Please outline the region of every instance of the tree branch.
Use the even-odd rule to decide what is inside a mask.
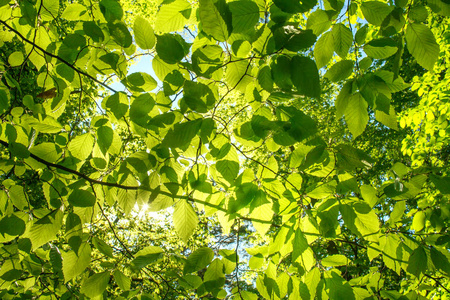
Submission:
[[[32,41],[28,39],[19,32],[9,25],[4,21],[0,20],[0,24],[4,25],[6,27],[13,32],[23,40],[31,45],[35,48],[38,49],[44,53],[44,54],[56,59],[63,63],[72,69],[76,72],[85,76],[109,90],[115,93],[117,92],[116,90],[103,83],[94,77],[90,75],[84,71],[80,70],[70,63],[64,59],[52,53],[47,51]]]
[[[175,195],[169,192],[149,188],[149,187],[144,188],[140,186],[131,186],[121,185],[121,184],[102,181],[91,178],[89,176],[77,171],[58,164],[52,163],[45,160],[31,153],[30,152],[30,157],[41,163],[45,165],[49,168],[53,168],[61,170],[72,174],[82,178],[87,181],[91,184],[98,184],[103,186],[114,187],[127,190],[134,190],[143,189],[160,194],[173,198],[189,200],[206,206],[211,207],[226,213],[228,212],[228,210],[219,205],[217,205],[198,199],[196,199],[189,195]],[[280,225],[276,224],[269,220],[264,220],[246,217],[236,213],[236,217],[246,220],[260,223],[269,224],[276,227],[280,227]],[[10,144],[0,139],[0,144],[8,148]]]

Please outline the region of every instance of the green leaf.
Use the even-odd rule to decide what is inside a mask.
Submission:
[[[306,12],[313,8],[317,4],[317,0],[275,0],[273,3],[283,11],[289,13],[301,13]]]
[[[270,67],[266,65],[261,68],[258,73],[257,78],[259,85],[265,90],[269,92],[272,92],[273,88],[273,80],[271,74],[271,69]]]
[[[401,221],[402,218],[406,209],[406,202],[404,201],[398,201],[394,206],[394,207],[390,215],[389,223],[393,225],[397,222]]]
[[[72,49],[79,49],[85,46],[86,45],[86,41],[85,37],[79,34],[75,33],[76,34],[70,34],[65,37],[63,41],[63,44],[69,48]]]
[[[237,177],[237,176],[239,172],[239,163],[235,161],[229,161],[231,160],[221,160],[217,161],[216,166],[217,171],[232,185]]]
[[[307,29],[311,29],[316,36],[318,36],[322,33],[326,31],[330,28],[332,23],[330,17],[329,13],[323,10],[318,9],[310,14],[307,20]]]
[[[78,189],[74,189],[70,195],[68,199],[69,203],[74,206],[79,207],[90,207],[94,206],[96,199],[94,195],[90,192],[86,190]]]
[[[134,207],[136,203],[136,192],[137,191],[120,189],[118,192],[117,197],[117,201],[119,205],[122,209],[125,214],[129,215],[131,211]],[[129,185],[136,185],[135,180],[131,180],[132,184]]]
[[[157,83],[155,79],[150,75],[146,73],[142,72],[136,72],[131,74],[126,77],[126,84],[131,91],[138,92],[149,92],[156,88],[157,87]]]
[[[368,106],[367,103],[361,95],[360,93],[356,93],[350,97],[348,106],[345,111],[345,118],[350,131],[355,138],[363,133],[368,122],[369,118],[367,110]]]
[[[336,183],[335,179],[324,184],[322,184],[318,186],[311,191],[307,193],[308,197],[310,197],[316,199],[322,199],[330,196],[335,193],[337,182]]]
[[[164,145],[173,148],[179,147],[178,148],[182,147],[191,142],[193,138],[197,135],[202,123],[202,119],[195,120],[182,123],[175,124],[172,130],[171,128],[166,135],[162,143]]]
[[[114,136],[114,132],[111,127],[107,126],[100,126],[97,131],[97,143],[104,155],[106,155],[106,154],[112,145]]]
[[[116,43],[120,46],[124,48],[127,48],[131,46],[132,42],[132,37],[125,23],[120,21],[117,21],[113,23],[108,23],[108,26],[109,32],[113,38]]]
[[[414,215],[414,216],[411,228],[412,229],[416,232],[418,232],[425,228],[426,216],[424,212],[422,211],[417,211]]]
[[[197,289],[203,282],[201,278],[199,276],[195,275],[187,274],[180,278],[179,281],[180,285],[188,289]]]
[[[393,9],[393,6],[390,6],[383,2],[377,1],[366,1],[361,4],[361,9],[365,18],[369,23],[377,26],[381,26],[382,23],[386,17],[390,14]]]
[[[182,30],[189,20],[191,13],[192,8],[190,3],[185,0],[178,0],[162,5],[156,16],[155,29],[158,31],[165,33]]]
[[[44,244],[55,239],[57,234],[61,228],[62,225],[63,213],[60,209],[54,211],[35,221],[27,230],[23,236],[29,238],[32,244],[32,249],[34,250],[38,248]]]
[[[101,11],[105,18],[107,22],[113,22],[117,20],[119,21],[122,19],[123,15],[123,10],[121,6],[119,1],[115,0],[101,0],[99,4],[100,8]]]
[[[3,89],[0,89],[0,114],[2,114],[6,111],[7,111],[10,105],[9,94],[10,93]]]
[[[436,42],[434,35],[428,27],[422,24],[416,23],[411,23],[407,25],[405,35],[406,39],[406,43],[409,51],[421,66],[428,70],[432,70],[434,65],[438,58],[439,54],[439,46]]]
[[[432,10],[432,11],[438,14],[445,16],[450,16],[450,5],[447,1],[443,0],[429,0],[428,2],[427,0],[427,4]]]
[[[365,57],[359,61],[359,66],[361,70],[366,70],[370,67],[372,66],[373,60],[373,59],[369,57]]]
[[[73,4],[68,5],[64,11],[60,17],[69,21],[88,21],[90,18],[87,7],[79,3],[71,3]]]
[[[16,67],[22,65],[24,61],[24,57],[22,52],[20,51],[16,51],[12,53],[11,53],[8,58],[8,62],[11,67]]]
[[[298,90],[302,94],[306,96],[319,98],[321,94],[320,81],[318,72],[317,67],[314,61],[306,57],[298,56],[294,56],[291,61],[291,75],[292,81],[294,85]]]
[[[146,93],[140,95],[132,101],[130,108],[129,116],[132,121],[142,127],[146,128],[150,119],[149,113],[151,112],[156,103],[150,94]]]
[[[93,240],[92,240],[95,247],[103,254],[111,258],[114,258],[113,253],[113,249],[109,245],[99,238],[95,237],[93,237]]]
[[[83,242],[79,247],[77,253],[71,250],[67,252],[62,253],[63,262],[63,266],[64,282],[66,283],[72,279],[79,275],[89,266],[91,259],[91,248],[87,242]]]
[[[316,44],[314,48],[314,57],[317,63],[317,67],[320,68],[326,65],[331,59],[333,55],[334,51],[334,41],[333,34],[330,32],[325,32],[319,39]]]
[[[232,21],[233,33],[239,33],[247,31],[255,26],[259,19],[259,9],[255,2],[251,1],[241,0],[237,0],[239,1],[234,1],[229,3],[229,8],[231,12],[232,17]]]
[[[385,59],[397,53],[398,49],[396,43],[391,39],[385,38],[383,39],[379,39],[373,40],[368,43],[364,46],[364,50],[367,55],[375,59]]]
[[[20,143],[12,142],[11,141],[8,148],[12,155],[18,158],[28,158],[30,155],[30,153],[26,146]]]
[[[220,74],[220,78],[222,78],[222,72],[221,68],[223,63],[224,55],[224,51],[220,46],[216,45],[206,45],[202,47],[195,50],[192,57],[193,68],[195,72],[204,76],[208,78],[216,74]]]
[[[378,242],[378,238],[377,234],[380,229],[378,217],[372,209],[371,206],[363,202],[356,202],[349,205],[340,205],[340,209],[346,226],[356,234],[367,240]]]
[[[206,289],[210,291],[218,288],[223,286],[225,282],[224,266],[223,262],[219,259],[215,258],[212,262],[208,267],[204,275],[204,282]]]
[[[253,80],[250,74],[251,68],[251,63],[245,60],[240,60],[238,61],[234,61],[228,64],[226,70],[225,78],[227,83],[230,88],[234,88],[241,91],[245,91],[246,86]]]
[[[40,7],[41,3],[42,4],[42,8],[40,12],[40,15],[43,21],[50,21],[54,20],[54,18],[58,16],[60,8],[59,1],[57,0],[44,0],[40,1],[37,1],[36,6],[36,7]]]
[[[87,36],[88,35],[94,42],[101,42],[103,41],[105,37],[103,32],[101,29],[95,22],[91,21],[86,21],[88,22],[83,22],[83,30]]]
[[[40,121],[36,119],[31,119],[28,121],[29,125],[33,127],[36,130],[42,133],[59,133],[62,129],[63,128],[60,123],[50,116],[47,116],[46,118]]]
[[[199,0],[199,9],[198,13],[202,30],[207,34],[212,36],[215,39],[220,42],[226,41],[231,33],[232,29],[231,18],[231,14],[228,6],[224,0],[219,0],[215,1],[211,0]]]
[[[407,271],[408,272],[419,278],[422,273],[424,274],[427,270],[427,261],[428,259],[427,254],[425,250],[422,246],[418,246],[412,253],[409,258],[408,264]]]
[[[353,72],[353,70],[354,62],[350,60],[344,60],[338,62],[331,67],[324,76],[326,77],[333,82],[335,82],[343,80],[349,77]]]
[[[353,41],[353,36],[349,28],[348,28],[344,25],[341,23],[334,25],[332,30],[331,33],[333,37],[334,43],[334,50],[340,57],[344,59],[346,57],[351,46]]]
[[[196,250],[192,253],[190,254],[185,263],[185,265],[183,271],[184,274],[195,272],[200,270],[204,268],[210,264],[214,257],[214,251],[209,248],[203,247],[205,248],[200,248]]]
[[[148,246],[136,253],[134,256],[135,257],[131,262],[132,267],[136,269],[141,269],[150,264],[162,258],[163,254],[163,250],[159,247],[155,246]]]
[[[19,216],[21,216],[19,212],[16,212],[6,216],[2,217],[0,221],[0,236],[1,234],[0,240],[3,242],[8,242],[8,237],[9,235],[12,239],[16,236],[22,235],[25,231],[26,227],[25,221]]]
[[[117,119],[121,119],[125,115],[128,110],[128,99],[127,95],[123,92],[119,92],[105,99],[105,107],[111,110],[111,111]]]
[[[432,174],[430,176],[431,181],[439,191],[443,194],[450,194],[450,177],[443,176],[439,176]]]
[[[359,45],[360,45],[364,44],[366,39],[368,28],[367,24],[366,24],[359,29],[358,29],[355,35],[355,42]]]
[[[126,276],[119,270],[115,270],[113,274],[114,278],[114,279],[117,284],[123,291],[127,291],[130,289],[131,285],[131,279]]]
[[[325,284],[328,291],[329,299],[344,299],[355,300],[355,296],[352,288],[336,271],[332,269],[332,270],[325,273],[324,277]]]
[[[373,159],[363,151],[346,144],[341,144],[335,147],[337,151],[338,166],[343,169],[352,171],[357,168],[368,169],[372,167]]]
[[[173,215],[173,221],[175,229],[179,237],[186,243],[192,235],[198,223],[198,217],[191,204],[184,200],[180,200],[180,201],[176,203]]]
[[[433,247],[431,247],[430,252],[431,259],[435,267],[440,270],[447,274],[447,275],[450,274],[450,263],[448,257],[442,253],[437,249]],[[443,248],[444,254],[446,250],[447,249],[444,250]]]
[[[105,271],[107,272],[98,273],[91,276],[85,280],[81,286],[80,292],[89,297],[95,297],[100,295],[105,291],[107,287],[109,282],[110,276],[109,272]]]
[[[210,109],[214,107],[215,100],[216,100],[214,95],[210,88],[207,85],[187,80],[184,83],[183,89],[184,91],[184,99],[188,107],[192,110],[201,113],[206,113]]]
[[[295,232],[295,235],[293,241],[293,245],[292,259],[293,261],[297,261],[297,260],[309,247],[308,243],[303,233],[300,229],[301,228],[297,228]]]
[[[144,18],[140,16],[137,16],[134,23],[133,29],[135,37],[136,43],[140,48],[144,50],[151,49],[155,46],[155,36],[153,30],[149,21],[148,21]]]
[[[254,184],[250,182],[245,182],[236,189],[236,201],[233,201],[235,202],[229,204],[229,210],[233,213],[238,211],[242,208],[247,207],[254,200],[258,193],[258,187]]]
[[[272,77],[274,82],[277,86],[283,90],[290,91],[292,88],[291,73],[290,71],[291,61],[288,57],[284,56],[278,56],[275,61],[272,62],[271,67]]]
[[[174,64],[182,60],[185,55],[186,55],[185,50],[182,43],[183,42],[181,37],[177,35],[168,34],[158,35],[157,38],[156,50],[159,57],[165,62],[169,64]]]
[[[72,140],[68,143],[68,148],[72,156],[81,160],[86,160],[90,155],[93,149],[94,139],[92,135],[88,133],[85,134],[77,136]]]
[[[299,30],[293,27],[290,33],[288,30],[288,34],[285,34],[286,40],[287,41],[283,44],[285,48],[290,51],[297,52],[301,50],[309,48],[314,45],[316,41],[316,37],[313,33],[312,30]]]
[[[20,210],[24,210],[29,207],[28,202],[26,196],[24,192],[24,188],[18,185],[14,185],[9,188],[9,195],[12,202],[15,207]]]
[[[343,255],[330,255],[332,256],[328,256],[322,259],[321,262],[324,267],[331,267],[347,265],[348,263],[348,258]]]
[[[304,282],[306,287],[308,291],[307,295],[305,292],[305,298],[302,295],[302,299],[311,299],[315,299],[315,296],[318,284],[319,284],[321,275],[319,269],[316,267],[310,271],[306,274]],[[307,298],[308,295],[311,297]]]
[[[411,7],[411,9],[409,11],[408,18],[414,21],[419,22],[424,22],[426,21],[428,16],[428,12],[424,5],[418,5],[417,6]],[[427,4],[430,5],[430,3]]]

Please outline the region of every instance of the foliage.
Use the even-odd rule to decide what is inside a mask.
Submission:
[[[195,3],[182,0],[156,2],[110,0],[69,2],[54,0],[0,1],[0,171],[0,298],[5,299],[198,299],[448,299],[450,292],[450,234],[449,106],[450,8],[447,0],[420,1],[262,0],[201,0]],[[132,73],[129,68],[142,56],[151,56],[151,66]]]

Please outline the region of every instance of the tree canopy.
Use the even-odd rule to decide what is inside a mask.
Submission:
[[[450,107],[450,3],[446,0],[397,0],[393,1],[333,0],[175,0],[151,1],[85,0],[0,0],[0,299],[388,299],[450,299],[450,129],[449,125]]]

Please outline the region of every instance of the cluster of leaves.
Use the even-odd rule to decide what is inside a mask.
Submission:
[[[186,0],[164,1],[160,4],[111,0],[67,2],[56,0],[0,1],[0,73],[0,142],[1,146],[0,177],[0,298],[5,299],[24,298],[75,299],[131,298],[140,299],[208,298],[231,299],[445,299],[450,292],[449,175],[449,51],[450,5],[444,0],[411,1],[272,0],[201,0],[192,4]],[[152,60],[147,72],[128,72],[134,60],[147,54]],[[126,90],[120,91],[111,85],[112,80],[120,81]],[[161,212],[162,217],[138,217],[153,212]]]

